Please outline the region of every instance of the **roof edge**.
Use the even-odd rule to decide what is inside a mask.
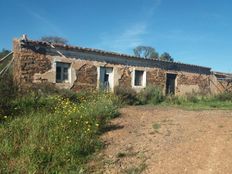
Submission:
[[[102,54],[106,55],[117,56],[127,58],[136,59],[140,59],[152,61],[165,62],[182,65],[185,65],[194,67],[203,68],[211,70],[211,67],[207,67],[198,65],[182,63],[173,61],[169,61],[154,59],[145,58],[131,55],[127,54],[120,53],[116,52],[102,50],[100,49],[91,48],[76,46],[67,45],[63,44],[59,44],[55,43],[57,44],[52,44],[53,46],[57,48],[62,49],[73,51],[85,51],[93,53]],[[30,43],[38,45],[42,45],[47,47],[47,46],[51,47],[51,43],[49,42],[28,39],[24,34],[23,37],[22,37],[18,39],[17,38],[13,40],[19,40],[25,43]]]

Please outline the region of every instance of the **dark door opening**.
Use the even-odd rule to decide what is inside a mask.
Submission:
[[[167,74],[166,87],[166,95],[174,95],[175,93],[175,85],[176,87],[175,83],[176,79],[176,74]]]
[[[108,89],[109,87],[109,74],[104,74],[104,84],[103,84],[105,89]]]

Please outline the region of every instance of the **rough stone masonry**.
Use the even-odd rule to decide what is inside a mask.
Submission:
[[[51,84],[59,88],[70,89],[77,92],[83,90],[93,90],[103,88],[114,92],[115,87],[132,88],[137,91],[151,85],[160,87],[164,93],[169,94],[182,95],[193,92],[208,93],[216,93],[231,89],[231,84],[222,88],[221,84],[215,74],[211,72],[211,68],[194,65],[165,61],[146,59],[129,55],[122,54],[94,49],[70,46],[57,44],[53,45],[47,42],[29,40],[26,38],[21,39],[15,39],[13,42],[14,60],[13,67],[14,80],[21,89],[26,89],[38,84],[45,83]]]

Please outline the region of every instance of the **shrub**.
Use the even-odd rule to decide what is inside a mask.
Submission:
[[[138,94],[139,98],[141,104],[156,104],[160,103],[164,101],[164,96],[160,88],[156,86],[149,86],[147,87]]]
[[[116,96],[118,96],[125,104],[134,105],[138,104],[140,103],[138,97],[137,99],[137,95],[136,91],[129,87],[123,87],[119,86],[115,88],[115,92]]]

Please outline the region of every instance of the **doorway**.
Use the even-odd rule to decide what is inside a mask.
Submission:
[[[176,74],[167,74],[166,81],[166,95],[175,95],[175,91],[176,81]]]
[[[100,88],[107,91],[112,91],[113,89],[113,68],[109,67],[100,67]]]

